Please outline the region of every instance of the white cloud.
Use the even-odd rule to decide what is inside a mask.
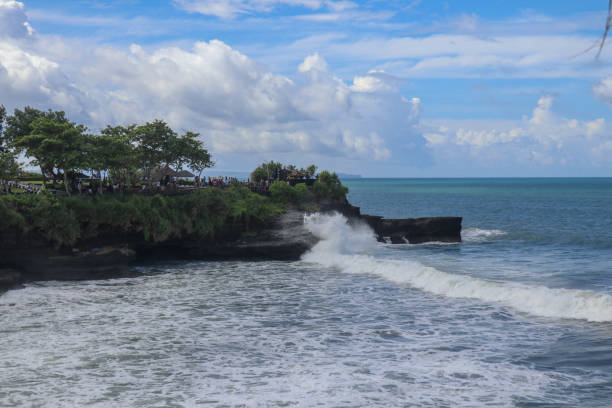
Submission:
[[[599,64],[594,62],[592,54],[577,55],[593,45],[599,37],[582,35],[510,35],[483,37],[461,34],[435,34],[423,37],[402,37],[358,39],[349,41],[342,39],[323,44],[319,49],[323,53],[355,62],[369,62],[394,75],[402,77],[449,78],[518,78],[601,77],[607,74],[612,76],[612,71],[608,64]],[[605,48],[600,61],[611,61],[612,50]]]
[[[188,50],[173,46],[146,49],[135,44],[126,49],[109,46],[96,47],[88,54],[74,54],[61,38],[36,36],[26,43],[14,38],[0,41],[0,93],[2,101],[9,109],[29,105],[44,109],[49,108],[66,110],[70,117],[95,129],[110,124],[140,123],[157,118],[166,119],[174,128],[198,131],[203,135],[214,154],[228,154],[264,155],[282,153],[297,155],[302,159],[313,155],[350,160],[378,161],[404,157],[424,144],[417,128],[420,115],[420,100],[405,100],[399,93],[396,82],[380,73],[370,73],[348,84],[330,74],[325,59],[319,54],[308,55],[300,65],[295,78],[272,73],[265,67],[220,41],[197,42]]]
[[[376,72],[371,72],[365,76],[355,76],[353,80],[353,85],[351,89],[358,92],[387,92],[396,90],[396,85],[398,81],[391,77],[384,75],[384,73],[380,74]]]
[[[608,77],[603,79],[593,87],[593,89],[595,96],[612,107],[612,77]]]
[[[294,61],[295,75],[279,75],[221,41],[195,42],[191,47],[167,46],[85,46],[77,40],[31,34],[22,3],[0,0],[0,102],[11,108],[29,106],[66,110],[71,118],[96,128],[109,124],[125,124],[163,118],[177,129],[200,131],[218,160],[226,162],[228,157],[237,157],[236,164],[242,168],[252,166],[254,160],[284,157],[290,160],[350,164],[344,168],[361,169],[378,161],[391,168],[419,167],[431,160],[432,153],[439,163],[459,163],[468,158],[471,163],[482,163],[494,168],[501,163],[510,163],[566,166],[579,162],[609,167],[610,140],[607,123],[603,118],[590,121],[562,117],[553,110],[553,98],[545,96],[540,99],[529,117],[515,121],[443,121],[421,124],[421,103],[418,98],[406,99],[399,92],[400,80],[391,74],[400,73],[407,76],[521,76],[534,71],[536,76],[578,75],[578,67],[592,73],[601,72],[606,66],[590,67],[565,57],[568,48],[580,48],[591,40],[580,36],[506,36],[483,39],[465,35],[435,35],[419,38],[373,39],[353,41],[340,34],[308,38],[270,53],[302,55],[300,63]],[[334,76],[323,55],[363,62],[365,72],[380,59],[377,70],[357,75],[348,83]],[[197,2],[237,7],[227,15],[275,7],[278,1]],[[290,4],[316,9],[326,8],[334,12],[351,11],[353,5],[318,1],[295,1]],[[612,74],[594,87],[595,95],[612,105]]]
[[[492,165],[497,161],[501,163],[519,165],[536,165],[553,166],[591,165],[591,160],[602,157],[601,152],[605,151],[611,139],[607,131],[606,121],[602,118],[586,121],[562,117],[553,110],[553,97],[544,95],[538,101],[530,117],[525,117],[520,121],[513,122],[503,121],[454,121],[444,121],[445,126],[434,127],[424,134],[429,147],[435,150],[439,158],[459,157],[468,155],[473,160]],[[606,164],[599,161],[597,165]]]
[[[23,38],[32,35],[33,31],[27,20],[24,5],[22,2],[10,0],[0,0],[0,37]]]
[[[284,5],[293,6],[316,10],[327,6],[332,11],[337,12],[356,7],[354,2],[342,0],[338,1],[326,0],[174,0],[175,5],[184,10],[189,12],[215,16],[222,18],[233,18],[241,14],[257,12],[269,12],[279,5]]]
[[[300,72],[305,73],[313,71],[327,72],[328,66],[325,60],[317,53],[310,55],[299,65],[298,70]]]

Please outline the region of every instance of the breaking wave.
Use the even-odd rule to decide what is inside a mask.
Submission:
[[[587,290],[558,289],[508,282],[492,281],[459,274],[447,273],[414,261],[386,259],[376,256],[375,252],[378,245],[371,230],[366,225],[349,225],[342,215],[323,215],[315,214],[305,217],[305,224],[309,231],[322,240],[312,250],[303,257],[304,261],[337,268],[346,273],[377,275],[395,283],[407,285],[427,292],[446,297],[475,299],[486,302],[502,303],[516,310],[534,315],[553,318],[580,319],[596,322],[612,322],[612,296]]]
[[[475,228],[467,228],[462,231],[462,240],[465,242],[469,242],[476,243],[485,241],[494,238],[506,235],[508,234],[504,231],[496,229],[491,230]]]

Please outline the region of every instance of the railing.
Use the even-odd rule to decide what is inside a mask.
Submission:
[[[127,187],[123,186],[111,191],[104,187],[101,194],[134,194],[153,195],[157,194],[172,195],[181,195],[188,194],[194,191],[211,188],[218,188],[222,189],[230,186],[232,182],[228,183],[223,183],[214,185],[206,183],[203,185],[182,185],[156,186],[158,185],[148,186],[144,189],[141,187]],[[0,194],[4,193],[4,186],[25,190],[22,192],[13,192],[14,194],[41,193],[44,191],[41,185],[18,181],[9,181],[7,182],[0,182]],[[237,182],[246,187],[251,191],[258,194],[268,196],[270,195],[269,185],[254,185],[249,183]],[[49,194],[62,195],[68,194],[63,190],[58,190],[47,188],[45,192]],[[100,194],[99,190],[95,193],[89,193],[86,187],[80,192],[73,191],[72,195],[79,195]],[[314,179],[302,181],[308,186],[312,185]],[[303,182],[291,180],[289,184],[294,185]]]

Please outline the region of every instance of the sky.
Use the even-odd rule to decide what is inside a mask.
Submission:
[[[0,0],[0,103],[10,111],[26,106],[65,111],[70,119],[96,132],[108,125],[125,125],[163,119],[178,131],[197,131],[216,161],[216,171],[249,171],[263,161],[274,160],[304,166],[314,163],[323,169],[371,177],[555,177],[612,176],[612,42],[596,57],[608,12],[606,0],[473,0],[451,1],[427,0],[53,0]]]

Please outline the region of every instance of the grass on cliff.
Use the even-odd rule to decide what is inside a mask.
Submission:
[[[40,195],[18,195],[0,196],[0,231],[18,231],[25,236],[40,236],[58,247],[74,245],[78,240],[90,238],[106,233],[142,233],[146,240],[160,242],[173,238],[179,238],[187,236],[212,237],[223,227],[233,224],[249,225],[282,212],[284,208],[282,204],[254,193],[242,186],[237,185],[224,189],[206,189],[180,196],[115,195],[59,197]]]

